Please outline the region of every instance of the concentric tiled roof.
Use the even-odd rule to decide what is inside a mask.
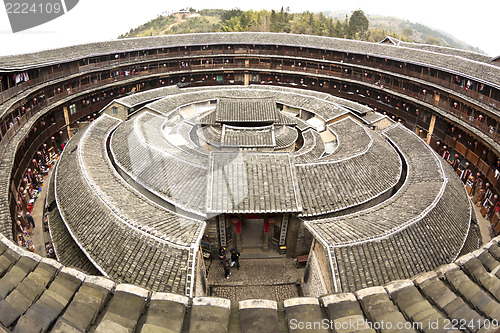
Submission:
[[[123,247],[149,251],[149,243],[162,244],[161,250],[151,251],[152,257],[145,256],[144,270],[149,259],[161,254],[168,256],[168,268],[180,272],[172,278],[178,290],[190,290],[189,280],[193,253],[203,228],[203,222],[186,217],[186,213],[194,213],[202,219],[221,214],[296,213],[328,252],[327,260],[338,291],[351,291],[384,284],[395,279],[406,279],[454,260],[465,248],[473,250],[475,239],[471,230],[471,211],[463,185],[454,174],[424,142],[400,124],[396,124],[379,133],[368,128],[346,109],[320,93],[252,86],[248,88],[190,88],[154,101],[124,122],[106,115],[94,122],[86,133],[70,142],[57,169],[56,196],[63,221],[83,252],[102,273],[128,282],[133,273],[124,261],[116,267],[118,271],[109,270],[110,263],[99,257],[106,247],[104,240],[92,246],[90,214],[97,220],[110,220],[100,228],[119,228],[126,236],[122,241]],[[216,111],[207,111],[229,95],[245,103],[245,112],[252,113],[256,95],[265,96],[266,107],[286,119],[289,125],[262,125],[262,119],[253,125],[244,117],[231,124],[218,125]],[[325,121],[325,133],[305,126],[303,119],[278,111],[266,104],[269,100],[293,108],[304,108],[315,115],[317,121]],[[159,207],[134,190],[127,181],[166,201],[168,209]],[[327,152],[323,137],[336,137],[337,149]],[[68,180],[64,173],[73,168],[82,172]],[[77,217],[76,210],[89,204],[89,212]],[[108,136],[112,162],[107,156],[105,144]],[[300,131],[302,146],[293,152]],[[88,195],[93,195],[91,202],[77,203]],[[166,286],[159,281],[154,290],[165,290]],[[77,188],[81,195],[74,194],[70,189]],[[116,258],[123,254],[109,252]],[[443,234],[446,224],[450,230]]]
[[[208,158],[186,153],[166,140],[161,131],[161,124],[166,119],[150,114],[145,114],[119,126],[112,136],[110,147],[113,157],[119,168],[145,187],[180,208],[204,216],[206,176]]]
[[[148,201],[123,182],[113,170],[104,148],[106,139],[110,132],[120,121],[111,117],[104,115],[91,125],[87,132],[71,140],[58,163],[55,178],[55,196],[61,216],[72,237],[92,263],[105,275],[115,280],[138,284],[156,290],[184,293],[191,287],[187,283],[190,274],[189,257],[203,230],[203,222],[190,219],[168,211]]]
[[[208,328],[221,332],[238,326],[242,332],[292,330],[290,319],[330,320],[336,324],[359,318],[369,333],[368,322],[417,323],[428,317],[435,321],[474,319],[467,331],[487,332],[486,321],[500,318],[500,252],[497,238],[481,249],[452,262],[461,254],[474,250],[478,243],[473,212],[463,187],[451,168],[440,160],[424,142],[400,125],[392,126],[381,136],[351,118],[336,120],[352,112],[364,116],[370,108],[322,93],[281,87],[253,86],[248,87],[166,88],[135,94],[118,101],[129,108],[155,100],[126,123],[104,115],[68,143],[51,181],[47,204],[57,201],[57,206],[47,214],[58,258],[62,263],[93,274],[98,271],[108,278],[90,276],[27,252],[0,235],[0,331],[71,331],[166,330],[195,332]],[[162,291],[192,296],[196,252],[205,225],[201,217],[211,213],[296,212],[328,254],[325,258],[335,282],[336,295],[288,300],[278,307],[276,302],[259,300],[230,305],[228,300],[212,298],[191,299]],[[12,70],[106,54],[176,45],[247,44],[296,45],[371,55],[439,68],[496,84],[500,79],[498,68],[477,55],[433,47],[409,45],[392,46],[320,37],[265,33],[232,33],[159,37],[96,43],[26,55],[0,58],[0,68]],[[215,123],[216,112],[201,114],[207,118],[189,117],[181,109],[193,102],[205,102],[228,98],[263,99],[311,112],[328,124],[325,128],[337,137],[338,148],[327,154],[321,135],[302,119],[279,111],[274,126],[275,150],[291,151],[300,134],[305,144],[298,152],[260,151],[223,152],[223,128]],[[9,143],[0,167],[2,233],[11,237],[8,197],[15,154],[31,125],[38,119],[34,115]],[[147,190],[165,199],[161,206],[149,199]],[[106,140],[111,137],[112,162],[107,154]],[[363,119],[369,123],[377,122],[378,116],[370,114]],[[147,189],[139,191],[129,184],[135,181]],[[237,148],[244,148],[241,137],[235,139]],[[188,216],[187,212],[195,212],[199,219]],[[231,310],[239,310],[237,321]]]
[[[400,180],[402,164],[397,152],[382,138],[377,133],[369,134],[367,129],[349,120],[342,120],[340,124],[351,123],[355,130],[353,131],[356,135],[346,132],[338,136],[341,146],[339,153],[324,157],[321,156],[315,159],[304,162],[297,163],[297,170],[301,192],[303,197],[303,216],[312,216],[336,212],[364,204],[392,190]],[[348,151],[344,155],[342,147],[344,140],[352,149],[352,153]],[[318,135],[316,140],[322,140]],[[355,147],[361,148],[356,151]]]
[[[394,196],[380,204],[360,212],[338,217],[305,221],[306,225],[323,240],[330,250],[331,255],[332,269],[338,276],[338,291],[351,291],[370,286],[385,284],[391,280],[408,278],[424,271],[433,269],[443,264],[453,261],[461,252],[469,233],[472,210],[462,183],[448,165],[442,163],[435,153],[419,138],[400,124],[396,124],[384,132],[402,153],[408,165],[407,177],[403,185]]]

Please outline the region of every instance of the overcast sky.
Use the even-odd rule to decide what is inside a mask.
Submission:
[[[500,25],[498,21],[500,10],[500,0],[471,1],[427,0],[406,1],[398,0],[345,0],[341,1],[331,0],[291,0],[284,2],[265,0],[244,1],[240,0],[205,1],[197,0],[173,1],[143,0],[135,1],[93,0],[80,0],[77,6],[66,14],[50,22],[23,32],[12,33],[6,12],[0,3],[0,55],[9,55],[90,42],[116,39],[118,35],[125,33],[155,17],[161,12],[189,7],[197,9],[209,8],[220,8],[229,9],[234,8],[259,10],[264,9],[277,9],[289,7],[292,12],[312,11],[363,10],[366,14],[394,16],[442,30],[457,38],[481,49],[491,56],[500,56]]]

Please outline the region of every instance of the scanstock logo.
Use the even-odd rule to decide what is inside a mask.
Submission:
[[[79,0],[3,0],[13,33],[21,31],[35,27],[59,17],[65,14],[72,9],[78,4]]]

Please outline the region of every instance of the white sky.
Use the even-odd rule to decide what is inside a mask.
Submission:
[[[148,21],[164,11],[173,10],[189,7],[200,9],[211,7],[229,9],[237,7],[246,10],[274,9],[278,10],[282,7],[289,7],[292,12],[350,10],[362,9],[366,14],[394,16],[442,30],[457,38],[481,49],[491,56],[500,56],[500,25],[498,21],[500,10],[500,0],[471,1],[427,0],[406,1],[398,0],[300,0],[290,0],[283,2],[271,0],[255,0],[251,1],[233,0],[223,0],[210,2],[198,0],[173,1],[143,0],[126,2],[113,0],[80,0],[77,6],[65,15],[45,24],[26,31],[13,34],[4,8],[0,3],[0,55],[9,55],[90,42],[115,39],[119,35]]]

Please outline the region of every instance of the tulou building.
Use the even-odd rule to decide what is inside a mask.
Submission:
[[[491,223],[491,233],[500,233],[498,193],[500,169],[500,59],[449,48],[402,42],[389,37],[377,43],[312,36],[269,33],[213,33],[129,39],[81,45],[30,54],[0,57],[0,238],[0,331],[109,332],[382,332],[393,330],[412,332],[443,331],[495,332],[500,318],[500,238],[482,241],[473,204],[480,204],[480,213]],[[217,258],[220,247],[306,262],[300,285],[302,297],[278,301],[258,299],[236,302],[211,296],[205,257]],[[49,159],[52,164],[44,207],[44,218],[56,261],[23,249],[23,227],[36,195],[37,175]],[[452,324],[465,319],[463,328]]]

